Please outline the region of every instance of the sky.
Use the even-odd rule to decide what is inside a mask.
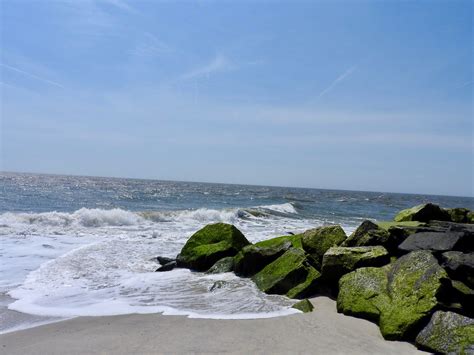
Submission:
[[[473,91],[473,1],[430,1],[208,1],[70,0],[54,1],[0,0],[1,39],[0,76],[0,171],[33,172],[323,188],[474,196]]]

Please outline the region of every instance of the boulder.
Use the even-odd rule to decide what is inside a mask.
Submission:
[[[225,257],[216,262],[207,272],[209,274],[216,274],[221,273],[232,272],[234,267],[234,257]]]
[[[233,225],[223,223],[209,224],[192,235],[188,240],[177,257],[177,262],[178,266],[188,268],[199,271],[206,271],[219,260],[225,257],[234,256],[245,246],[250,244],[243,234]]]
[[[338,281],[341,276],[354,270],[361,267],[378,266],[384,265],[390,262],[390,257],[386,249],[381,246],[365,246],[361,247],[331,247],[324,255],[322,263],[322,274],[325,281]]]
[[[427,222],[433,220],[450,221],[451,218],[448,212],[442,209],[437,205],[430,203],[426,203],[428,204],[423,204],[407,209],[401,211],[395,216],[394,221],[398,222],[409,221],[414,221]]]
[[[420,332],[416,338],[416,344],[421,348],[435,353],[450,354],[474,354],[474,319],[470,318],[451,312],[436,311],[427,326]]]
[[[408,252],[418,250],[444,251],[459,250],[465,250],[469,251],[473,250],[473,246],[474,238],[470,235],[464,232],[451,232],[422,232],[413,234],[406,238],[399,246],[399,251]]]
[[[304,299],[296,303],[291,307],[299,310],[304,313],[312,312],[314,308],[313,304],[307,299]]]
[[[161,266],[157,269],[156,268],[156,272],[164,272],[173,270],[177,265],[176,261],[173,260]]]
[[[311,257],[315,267],[320,270],[321,264],[324,253],[331,247],[340,245],[346,238],[346,235],[343,229],[337,225],[332,226],[324,226],[308,230],[304,232],[301,239],[303,248]]]
[[[450,251],[442,254],[442,265],[448,273],[451,278],[463,281],[465,283],[470,287],[474,288],[474,252],[467,253],[463,253],[458,251]]]
[[[452,222],[461,223],[467,223],[468,221],[468,215],[470,211],[469,209],[465,208],[449,208],[451,209],[446,209],[449,215]]]
[[[251,276],[258,272],[267,265],[275,260],[279,257],[291,247],[301,248],[301,236],[297,235],[295,236],[287,236],[279,237],[259,242],[252,245],[245,246],[234,258],[234,270],[237,275],[246,277]]]
[[[400,228],[414,228],[426,226],[426,223],[415,221],[396,222],[394,221],[377,221],[376,223],[379,227],[388,231],[389,229],[393,227]]]
[[[474,224],[474,212],[472,211],[468,213],[467,216],[467,223],[469,223]]]
[[[269,294],[285,294],[291,298],[302,298],[307,296],[314,292],[321,274],[307,262],[305,253],[302,249],[291,248],[276,260],[266,266],[259,272],[252,277],[252,279],[260,290]]]
[[[444,269],[440,267],[435,257],[428,251],[415,251],[403,256],[392,264],[381,268],[362,268],[343,276],[339,282],[340,291],[337,300],[338,310],[344,314],[353,315],[373,320],[378,322],[382,335],[389,340],[411,339],[423,323],[437,307],[439,303],[437,297],[442,290],[447,281],[447,275]]]
[[[380,245],[388,249],[394,249],[398,246],[397,241],[394,236],[389,233],[389,231],[380,227],[372,221],[366,220],[340,245],[346,247],[373,246]]]
[[[164,265],[169,263],[175,261],[175,259],[167,257],[158,256],[157,258],[156,258],[158,262],[160,265]]]

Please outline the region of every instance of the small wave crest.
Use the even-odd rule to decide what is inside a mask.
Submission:
[[[290,203],[282,203],[284,204],[267,205],[250,208],[232,208],[219,210],[215,209],[201,208],[193,210],[163,211],[148,211],[136,212],[125,210],[118,208],[111,209],[87,208],[82,208],[72,213],[61,212],[27,213],[17,213],[9,212],[0,214],[0,225],[10,226],[23,225],[31,225],[57,227],[81,227],[94,228],[112,226],[129,226],[152,222],[167,222],[192,221],[205,223],[216,222],[220,222],[235,223],[238,219],[259,218],[266,218],[273,216],[289,215],[298,213],[294,205]]]

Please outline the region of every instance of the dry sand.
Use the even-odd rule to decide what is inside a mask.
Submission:
[[[335,302],[325,297],[311,299],[316,309],[311,313],[269,319],[231,320],[191,319],[179,316],[147,315],[133,315],[102,317],[84,317],[0,335],[0,354],[146,354],[169,353],[218,353],[273,354],[277,353],[294,354],[408,354],[420,353],[412,344],[401,342],[384,341],[377,326],[367,321],[337,314]]]

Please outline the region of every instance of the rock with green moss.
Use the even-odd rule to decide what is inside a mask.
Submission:
[[[346,235],[343,229],[337,225],[332,226],[324,226],[308,230],[304,232],[301,239],[303,248],[310,256],[316,268],[320,270],[323,256],[329,248],[339,245],[346,240]]]
[[[388,309],[390,304],[390,298],[387,292],[388,279],[387,276],[387,267],[378,268],[372,267],[358,269],[341,277],[339,281],[339,293],[337,299],[337,308],[338,312],[349,315],[363,318],[377,322],[379,321],[381,312]]]
[[[383,246],[365,246],[361,247],[332,247],[324,254],[321,271],[325,281],[337,282],[341,276],[358,268],[373,266],[382,266],[390,262],[390,257],[388,252]]]
[[[427,326],[420,332],[416,338],[416,344],[421,348],[435,353],[452,354],[474,354],[474,319],[470,318],[451,312],[436,311]]]
[[[226,257],[217,261],[207,272],[209,274],[216,274],[221,273],[232,272],[234,268],[234,257]]]
[[[401,211],[395,216],[394,221],[398,222],[409,221],[413,221],[428,222],[432,220],[450,221],[451,219],[449,213],[441,208],[437,205],[430,203],[426,203],[428,204],[423,204],[407,209]]]
[[[291,298],[301,298],[309,296],[315,291],[321,274],[309,264],[303,249],[291,248],[276,260],[266,266],[259,272],[252,277],[252,279],[260,290],[269,294],[281,294],[286,295]]]
[[[250,244],[243,234],[233,225],[223,223],[209,224],[192,235],[188,240],[177,257],[178,266],[188,268],[199,271],[206,271],[219,260],[225,257],[234,256],[245,246]]]
[[[381,332],[385,339],[393,340],[412,339],[423,323],[431,314],[439,304],[437,296],[442,290],[447,281],[447,275],[444,269],[440,267],[435,257],[429,251],[417,251],[403,256],[392,264],[381,268],[361,268],[344,276],[339,280],[338,310],[344,313],[378,321]]]
[[[450,208],[445,210],[449,213],[449,215],[452,222],[461,223],[468,223],[468,215],[470,212],[470,210],[466,208]]]
[[[262,241],[245,247],[235,256],[234,270],[237,275],[246,277],[251,276],[258,272],[270,263],[279,257],[291,247],[297,248],[301,248],[301,235],[291,235],[289,236],[284,236]]]
[[[313,304],[307,299],[304,299],[296,303],[291,307],[294,308],[301,311],[301,312],[306,313],[312,312],[314,308]]]
[[[373,246],[380,245],[385,247],[386,249],[391,250],[395,249],[398,245],[397,240],[394,235],[390,234],[388,230],[382,228],[373,222],[366,219],[340,246],[346,247],[369,246]]]
[[[474,212],[472,211],[468,213],[466,219],[467,217],[467,223],[474,224]]]
[[[377,221],[376,223],[379,227],[388,231],[389,229],[393,227],[400,228],[414,228],[426,226],[427,224],[422,222],[416,221],[406,221],[402,222],[390,221]],[[415,231],[417,231],[416,228]]]

